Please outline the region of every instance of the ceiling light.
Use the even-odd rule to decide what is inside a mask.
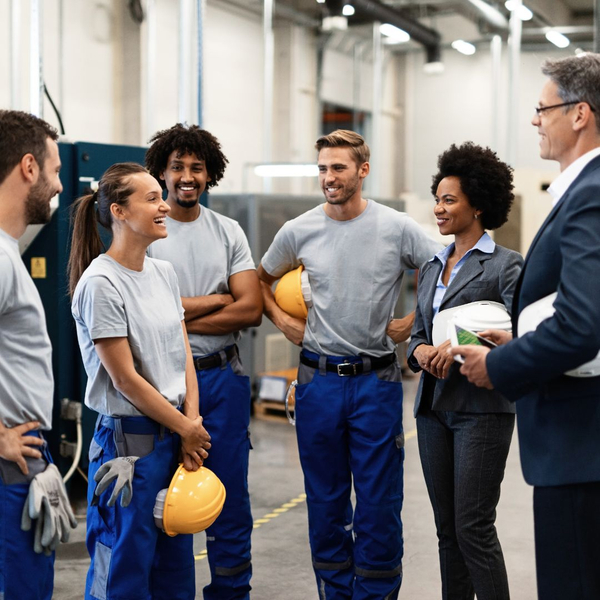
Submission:
[[[317,3],[323,4],[327,1],[325,0],[316,0]]]
[[[395,26],[388,23],[380,24],[380,33],[388,38],[388,43],[404,43],[410,41],[410,35],[405,31]]]
[[[339,16],[328,16],[323,18],[322,23],[322,31],[343,31],[347,30],[348,26],[348,19],[344,16]]]
[[[433,62],[428,62],[424,64],[423,68],[423,72],[428,75],[437,75],[443,73],[445,69],[444,64],[440,61],[431,61]]]
[[[556,46],[560,48],[567,48],[570,44],[570,40],[566,36],[559,32],[555,30],[549,30],[545,35],[546,39],[552,43]]]
[[[461,53],[465,55],[472,55],[476,52],[476,48],[474,45],[463,40],[455,40],[451,45],[454,49]]]
[[[533,17],[533,12],[523,4],[518,2],[515,0],[506,0],[505,5],[506,9],[513,13],[515,10],[520,20],[525,21],[531,20]]]
[[[345,17],[351,16],[355,14],[355,9],[351,4],[347,4],[343,6],[342,13]]]
[[[254,173],[260,177],[316,177],[319,173],[318,167],[315,163],[309,164],[293,164],[282,163],[278,164],[268,164],[258,165],[254,167]]]

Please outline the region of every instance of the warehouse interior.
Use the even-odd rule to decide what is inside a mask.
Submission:
[[[558,164],[540,159],[536,129],[530,123],[544,79],[539,67],[544,59],[600,50],[600,0],[262,0],[0,0],[0,77],[0,107],[22,110],[41,116],[59,130],[63,192],[53,200],[53,218],[46,226],[30,226],[20,242],[21,255],[42,297],[52,343],[55,389],[52,433],[47,437],[80,522],[70,541],[57,551],[54,599],[82,598],[89,558],[85,547],[86,471],[95,415],[82,404],[86,382],[68,301],[66,271],[70,239],[69,211],[74,200],[90,189],[112,163],[127,161],[142,162],[151,135],[178,122],[197,123],[217,136],[229,161],[224,179],[201,202],[241,223],[257,264],[282,224],[323,201],[316,176],[314,140],[338,128],[356,130],[371,147],[371,172],[365,183],[365,195],[412,216],[434,239],[444,242],[435,225],[430,187],[438,155],[451,144],[469,140],[492,149],[514,169],[516,201],[508,223],[494,234],[497,242],[524,254],[552,205],[546,190],[558,173]],[[303,600],[316,597],[308,543],[306,504],[294,430],[283,407],[288,385],[294,377],[299,351],[265,318],[261,327],[243,331],[239,352],[253,383],[254,414],[251,426],[250,488],[253,518],[253,597],[262,600]],[[404,577],[400,598],[432,600],[440,595],[435,528],[419,461],[412,408],[419,377],[404,370],[404,424],[406,443],[404,502]],[[498,509],[497,527],[505,554],[512,598],[530,600],[536,596],[531,490],[522,479],[515,432]],[[209,578],[204,533],[195,540],[197,598]],[[414,308],[416,278],[406,277],[397,312],[400,317]]]

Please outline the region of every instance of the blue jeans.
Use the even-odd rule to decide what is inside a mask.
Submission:
[[[206,530],[207,550],[212,582],[203,589],[204,600],[243,600],[249,598],[252,571],[251,560],[251,535],[253,527],[248,486],[248,471],[250,446],[249,429],[251,400],[249,378],[243,374],[238,356],[234,356],[229,363],[224,361],[223,365],[197,372],[200,400],[200,413],[203,418],[203,424],[211,437],[211,448],[204,464],[220,478],[226,488],[226,497],[223,510],[213,525]]]
[[[472,600],[476,592],[478,600],[508,600],[509,592],[507,576],[502,551],[495,528],[496,509],[515,422],[515,415],[506,413],[487,413],[481,414],[424,410],[417,415],[419,451],[426,483],[434,514],[438,538],[443,600]]]
[[[314,570],[321,599],[332,600],[396,599],[401,584],[403,547],[401,512],[403,497],[403,475],[404,441],[402,426],[402,407],[403,397],[399,366],[395,364],[376,372],[371,371],[357,376],[341,377],[336,373],[312,368],[301,364],[296,391],[296,424],[300,458],[305,480],[309,525],[309,534]],[[353,512],[351,502],[352,484],[356,494],[356,506]],[[342,357],[328,357],[329,362],[343,362]],[[311,360],[319,360],[317,355],[303,351]]]

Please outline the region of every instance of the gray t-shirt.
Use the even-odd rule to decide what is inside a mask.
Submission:
[[[308,350],[322,355],[341,356],[369,355],[382,356],[394,351],[396,345],[385,332],[397,302],[404,270],[417,268],[441,249],[441,245],[430,239],[412,218],[393,209],[369,200],[366,209],[357,217],[347,221],[337,221],[327,216],[321,205],[286,223],[276,235],[261,264],[270,276],[279,277],[303,263],[308,275],[312,293],[313,306],[309,310],[303,345]]]
[[[164,261],[145,258],[143,270],[139,272],[125,268],[110,257],[104,254],[96,258],[85,271],[76,287],[72,302],[72,313],[75,320],[80,348],[88,379],[85,398],[86,405],[101,414],[113,416],[138,416],[142,414],[130,401],[117,391],[96,352],[93,340],[114,337],[127,337],[131,350],[136,371],[176,408],[184,402],[186,391],[186,352],[182,328],[183,312],[176,276],[171,265]]]
[[[41,428],[47,430],[51,428],[54,385],[51,354],[52,349],[47,331],[45,314],[39,294],[20,256],[18,241],[0,229],[0,419],[5,426],[9,427],[35,420],[41,422]]]
[[[175,268],[182,296],[187,297],[202,296],[220,293],[229,293],[229,278],[236,273],[249,270],[255,270],[255,266],[245,234],[237,222],[202,206],[198,219],[191,222],[181,222],[167,217],[167,226],[168,236],[151,244],[147,252],[149,256],[169,261]],[[239,332],[220,336],[188,334],[193,355],[202,356],[220,351],[224,348],[233,344],[239,339]]]

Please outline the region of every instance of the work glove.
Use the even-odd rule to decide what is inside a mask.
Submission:
[[[44,471],[33,478],[30,484],[27,498],[22,512],[21,529],[27,532],[32,528],[32,520],[36,520],[34,539],[34,552],[49,555],[55,550],[59,542],[68,542],[71,529],[77,527],[77,521],[72,511],[60,473],[54,464],[49,464]]]
[[[116,502],[117,498],[121,492],[120,505],[124,508],[130,504],[133,494],[132,487],[132,483],[134,475],[134,466],[139,457],[127,456],[129,457],[119,457],[106,462],[99,468],[94,477],[97,484],[94,494],[99,497],[112,483],[116,478],[116,483],[113,491],[108,501],[108,506],[113,506]]]

